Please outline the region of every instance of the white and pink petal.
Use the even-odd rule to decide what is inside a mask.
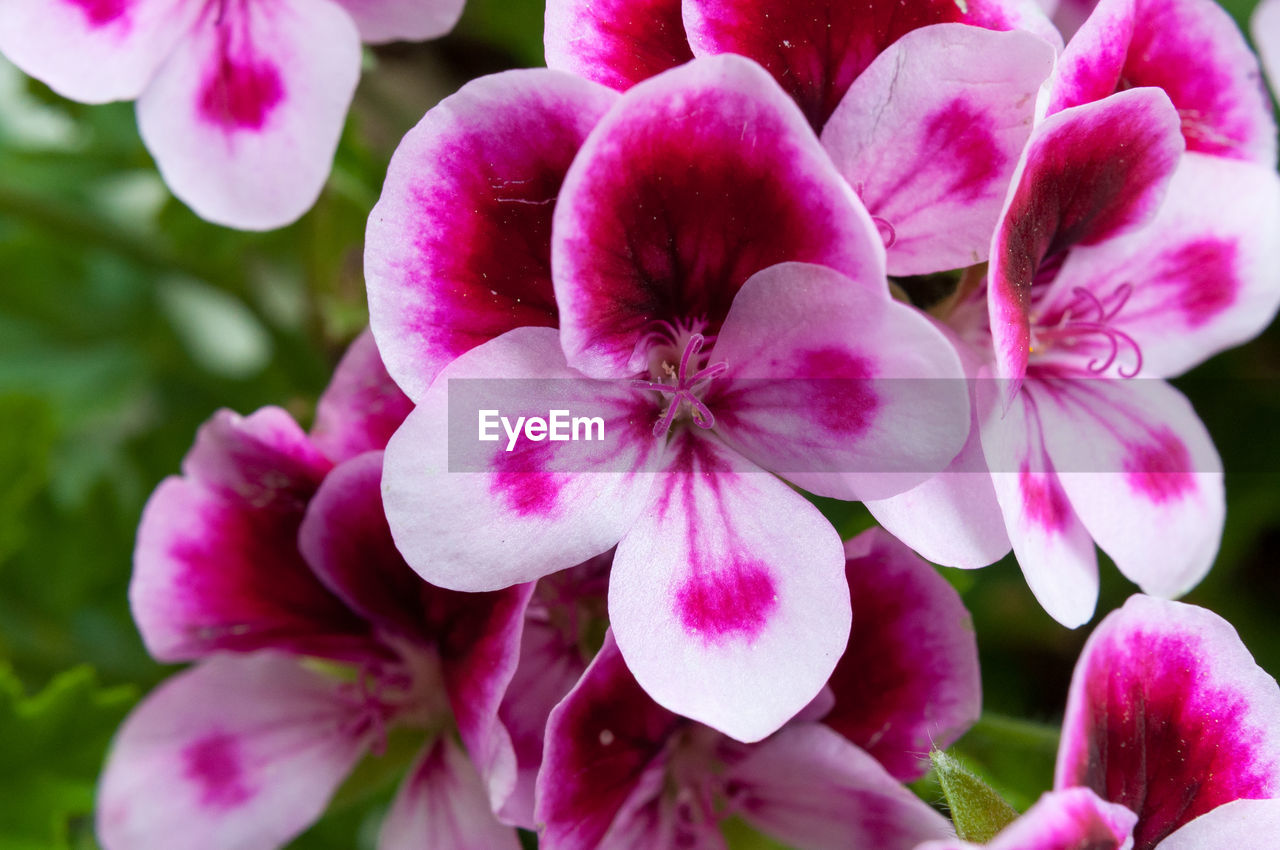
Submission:
[[[465,0],[337,0],[354,21],[363,42],[373,44],[395,41],[422,41],[444,35],[454,28],[464,10]]]
[[[822,142],[838,168],[891,237],[887,246],[888,272],[894,275],[915,275],[968,266],[986,260],[993,232],[1018,159],[1032,129],[1038,90],[1053,69],[1054,47],[1039,37],[1023,31],[997,32],[957,23],[922,27],[906,34],[877,57],[849,89],[822,131]]]
[[[565,174],[587,134],[615,98],[608,90],[566,73],[544,69],[514,71],[476,79],[432,109],[404,139],[393,156],[381,197],[370,216],[364,252],[372,328],[391,374],[410,397],[419,401],[441,369],[464,352],[517,326],[556,326],[557,312],[551,281],[551,220]]]
[[[281,227],[297,219],[315,203],[327,179],[360,70],[360,38],[349,15],[332,0],[231,0],[207,4],[179,50],[175,50],[137,101],[139,130],[170,190],[204,219],[238,229],[263,230]]]
[[[1087,787],[1109,802],[1125,805],[1136,813],[1135,850],[1204,845],[1160,843],[1221,806],[1243,799],[1266,799],[1280,795],[1280,685],[1257,665],[1232,626],[1216,614],[1198,607],[1136,595],[1100,623],[1086,643],[1072,678],[1057,765],[1054,788]],[[1223,816],[1220,825],[1230,824],[1241,812]],[[1260,810],[1275,823],[1272,805]],[[1206,827],[1192,826],[1190,835]]]
[[[1262,800],[1242,799],[1227,803],[1197,818],[1176,831],[1158,845],[1156,850],[1200,850],[1220,847],[1235,850],[1269,850],[1280,830],[1280,798]]]
[[[1089,789],[1073,788],[1044,794],[1030,809],[1002,830],[984,846],[993,850],[1132,850],[1133,844],[1131,833],[1137,817],[1123,806],[1102,800]],[[981,845],[956,840],[925,843],[916,850],[977,850]]]
[[[412,408],[412,404],[391,379],[381,359],[371,332],[366,329],[348,348],[317,405],[315,420],[310,431],[311,442],[331,460],[337,463],[368,451],[382,450]]]
[[[246,657],[220,656],[171,678],[148,697],[125,721],[112,746],[98,791],[97,834],[106,850],[129,850],[140,847],[181,847],[193,850],[271,850],[283,846],[320,816],[334,792],[375,738],[369,709],[349,691],[349,685],[304,667],[296,659],[268,652]]]
[[[756,741],[770,734],[807,705],[821,690],[846,644],[851,619],[839,536],[817,509],[777,479],[710,436],[685,432],[676,437],[645,512],[624,536],[616,551],[609,592],[609,615],[618,646],[639,683],[659,705],[710,726],[740,741]]]

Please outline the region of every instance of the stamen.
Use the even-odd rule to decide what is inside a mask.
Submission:
[[[878,216],[872,216],[872,220],[876,225],[881,237],[884,242],[886,249],[891,248],[896,242],[896,231],[890,222],[885,219]]]
[[[1132,378],[1140,373],[1144,361],[1140,345],[1133,337],[1110,324],[1127,303],[1133,292],[1133,284],[1126,282],[1119,285],[1102,299],[1092,291],[1082,287],[1072,288],[1073,299],[1063,311],[1061,317],[1053,327],[1036,330],[1036,337],[1039,341],[1047,343],[1059,340],[1072,347],[1081,336],[1102,335],[1109,344],[1109,352],[1104,356],[1095,357],[1086,365],[1089,371],[1099,375],[1105,372],[1117,361],[1122,346],[1126,346],[1133,351],[1135,363],[1130,368],[1118,367],[1118,375],[1123,378]]]
[[[706,339],[702,333],[693,333],[688,339],[673,377],[675,384],[644,380],[635,380],[631,382],[632,387],[672,395],[671,401],[654,427],[653,432],[655,437],[662,437],[667,434],[679,413],[682,402],[687,402],[691,410],[692,421],[700,428],[709,429],[715,425],[715,415],[695,393],[707,382],[723,374],[729,366],[724,362],[712,363],[689,376],[690,367],[702,351]],[[663,363],[664,373],[671,374],[670,364]]]

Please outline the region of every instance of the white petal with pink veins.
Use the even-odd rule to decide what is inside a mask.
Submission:
[[[967,266],[987,259],[991,239],[1017,160],[1032,128],[1037,92],[1052,70],[1055,51],[1049,43],[1025,31],[997,32],[960,24],[941,24],[914,30],[886,49],[854,82],[822,131],[822,143],[872,214],[887,224],[889,274],[913,275]]]
[[[610,619],[626,664],[653,699],[671,711],[699,720],[741,741],[759,741],[805,707],[822,688],[845,646],[852,620],[839,536],[815,508],[783,483],[711,437],[685,432],[669,448],[669,461],[655,483],[648,508],[620,543],[615,556],[609,592]]]
[[[364,42],[376,44],[399,40],[418,41],[439,37],[453,29],[463,10],[466,0],[337,0],[354,20]]]
[[[68,98],[91,103],[137,98],[188,31],[201,10],[202,2],[190,0],[8,0],[0,6],[0,52],[17,66]]]
[[[207,6],[183,48],[175,52],[137,102],[139,129],[170,189],[202,217],[219,224],[251,230],[269,229],[291,223],[314,204],[326,180],[360,70],[360,41],[350,16],[330,0],[225,0],[224,4]]]
[[[220,656],[167,681],[136,708],[117,734],[98,791],[97,834],[106,850],[182,847],[186,850],[275,850],[288,842],[322,814],[329,799],[372,741],[368,714],[345,684],[303,667],[296,659],[269,652],[246,657]]]

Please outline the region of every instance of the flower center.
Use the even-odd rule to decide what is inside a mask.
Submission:
[[[654,437],[664,437],[686,406],[694,424],[703,429],[709,429],[715,425],[715,417],[700,397],[711,380],[723,374],[729,366],[724,361],[704,365],[702,351],[706,338],[702,333],[685,327],[676,328],[664,322],[664,329],[654,334],[666,338],[668,345],[662,346],[669,352],[682,350],[676,366],[669,357],[662,357],[655,366],[653,380],[636,380],[631,383],[633,387],[671,396],[669,403],[653,429]]]
[[[1063,310],[1057,321],[1048,326],[1034,327],[1032,350],[1058,346],[1069,349],[1085,344],[1093,344],[1100,339],[1108,345],[1105,354],[1094,357],[1086,366],[1089,371],[1098,374],[1106,372],[1118,359],[1123,348],[1132,351],[1134,363],[1128,370],[1121,365],[1117,370],[1121,378],[1134,378],[1141,370],[1143,363],[1141,347],[1132,336],[1112,326],[1112,322],[1128,301],[1133,291],[1132,284],[1125,282],[1101,299],[1090,290],[1077,286],[1072,291],[1073,299]]]

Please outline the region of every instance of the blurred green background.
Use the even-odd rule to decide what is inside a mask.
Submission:
[[[0,72],[0,850],[91,849],[93,784],[112,730],[135,700],[169,672],[147,658],[129,617],[125,596],[136,522],[149,491],[166,475],[175,474],[199,424],[220,406],[245,412],[280,403],[305,424],[341,350],[366,322],[361,265],[362,230],[395,144],[429,107],[473,76],[542,62],[540,0],[472,0],[457,32],[437,42],[372,49],[329,184],[316,207],[293,227],[267,234],[241,234],[202,222],[167,194],[139,140],[131,104],[89,107],[62,100],[5,64]],[[1231,619],[1264,668],[1280,673],[1280,570],[1274,569],[1280,545],[1280,331],[1275,328],[1248,346],[1219,357],[1180,381],[1214,436],[1228,468],[1228,526],[1216,570],[1189,598]],[[1050,783],[1055,734],[1051,726],[1009,723],[1004,716],[1053,725],[1059,720],[1073,661],[1089,629],[1066,631],[1039,610],[1011,559],[980,572],[945,571],[964,595],[978,626],[988,718],[961,743],[960,751],[1020,808]],[[371,847],[387,789],[339,807],[296,843],[299,848]],[[1105,562],[1100,616],[1134,590]],[[870,522],[859,507],[823,505],[847,536]],[[1254,4],[1241,0],[1228,8],[1243,22]]]

